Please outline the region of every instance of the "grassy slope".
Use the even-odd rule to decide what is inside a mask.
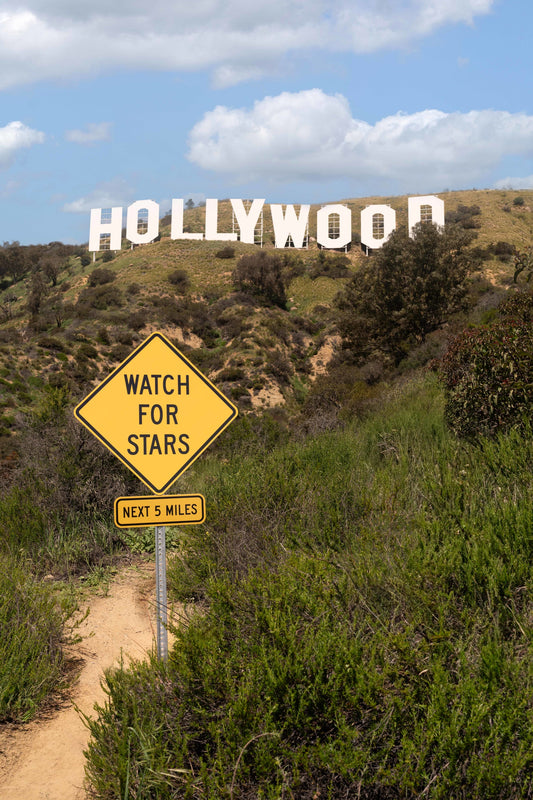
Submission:
[[[182,551],[170,569],[170,584],[182,598],[205,597],[205,611],[180,628],[168,666],[139,664],[107,675],[111,701],[91,726],[89,773],[97,797],[110,800],[130,792],[141,800],[194,797],[215,800],[345,798],[513,800],[530,796],[532,731],[530,724],[532,605],[533,582],[530,527],[533,497],[530,474],[531,440],[513,434],[474,447],[458,443],[443,424],[441,391],[432,378],[398,388],[384,401],[382,410],[356,425],[243,457],[238,451],[224,463],[208,456],[189,479],[207,495],[208,524],[184,534]]]

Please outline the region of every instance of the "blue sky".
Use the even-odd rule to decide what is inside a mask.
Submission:
[[[259,5],[241,0],[151,0],[105,0],[0,0],[0,242],[17,240],[25,244],[60,240],[72,243],[88,241],[89,209],[153,199],[168,211],[171,198],[264,197],[268,203],[328,202],[356,196],[439,193],[447,189],[512,187],[516,189],[533,188],[533,59],[530,41],[533,12],[529,0],[274,0]]]

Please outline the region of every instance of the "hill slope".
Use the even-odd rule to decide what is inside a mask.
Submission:
[[[36,253],[19,254],[18,269],[8,270],[9,248],[2,248],[3,277],[0,286],[0,405],[0,431],[5,437],[14,426],[16,412],[34,406],[38,394],[47,386],[68,386],[75,397],[109,373],[144,338],[156,328],[164,332],[245,410],[299,402],[315,376],[324,370],[336,341],[334,296],[366,257],[356,243],[344,254],[320,251],[313,240],[317,206],[313,206],[310,218],[311,243],[306,250],[273,250],[270,212],[265,213],[264,250],[283,255],[288,283],[288,310],[270,306],[252,296],[235,291],[231,277],[240,256],[257,252],[257,247],[236,242],[229,249],[218,242],[170,240],[168,220],[163,220],[160,242],[121,251],[107,263],[102,252],[94,262],[79,248],[66,257],[55,256],[52,245]],[[447,218],[475,231],[476,245],[484,249],[484,273],[473,280],[471,308],[488,308],[513,280],[512,249],[529,246],[533,231],[533,191],[472,191],[443,193]],[[370,203],[389,203],[397,212],[399,226],[406,223],[407,197],[370,198],[343,200],[353,211],[354,231],[358,230],[358,213]],[[186,211],[185,224],[192,231],[203,230],[203,208]],[[219,202],[219,230],[233,229],[229,201]]]

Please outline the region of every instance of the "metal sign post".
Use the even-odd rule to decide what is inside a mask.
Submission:
[[[166,556],[166,528],[163,526],[155,526],[155,533],[156,555],[156,607],[157,629],[157,652],[160,659],[166,662],[168,658],[167,606]]]

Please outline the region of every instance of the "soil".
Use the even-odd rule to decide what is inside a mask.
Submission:
[[[80,643],[69,646],[69,655],[81,664],[79,675],[67,698],[55,709],[25,725],[1,726],[0,731],[0,797],[4,800],[83,800],[87,797],[84,788],[84,750],[88,741],[88,731],[81,715],[94,716],[94,703],[103,704],[106,697],[101,685],[104,670],[124,658],[142,659],[155,645],[155,565],[151,562],[139,562],[122,569],[109,585],[108,590],[93,595],[87,603],[89,612],[77,631],[83,637]]]

